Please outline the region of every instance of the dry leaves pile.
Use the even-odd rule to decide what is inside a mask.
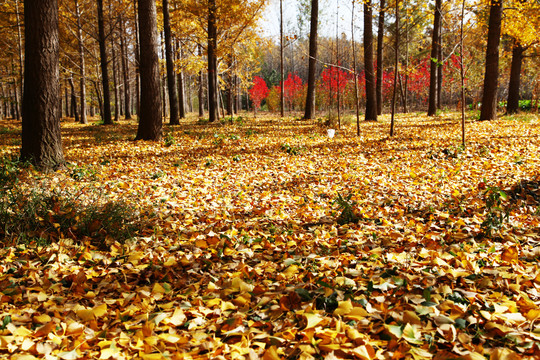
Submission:
[[[196,359],[452,359],[531,359],[540,357],[540,209],[540,131],[538,118],[468,123],[468,147],[457,147],[460,138],[457,117],[429,119],[412,115],[400,118],[398,137],[387,138],[388,122],[361,124],[362,138],[354,137],[352,126],[332,139],[315,123],[273,119],[241,120],[225,126],[191,123],[168,129],[167,145],[131,141],[136,124],[107,127],[64,124],[63,136],[70,168],[47,176],[26,170],[20,177],[20,186],[58,188],[85,196],[90,193],[131,203],[146,225],[133,240],[122,244],[107,236],[105,251],[53,228],[51,245],[21,244],[0,250],[0,354],[17,359]],[[3,155],[17,153],[17,144],[8,136],[3,139]],[[4,120],[0,124],[4,130],[14,126]]]

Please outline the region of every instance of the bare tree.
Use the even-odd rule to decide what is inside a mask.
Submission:
[[[308,73],[307,94],[306,98],[304,119],[312,119],[314,114],[315,100],[315,86],[316,64],[317,55],[318,21],[318,17],[319,7],[318,0],[311,0],[311,12],[310,27],[309,50],[309,64]]]

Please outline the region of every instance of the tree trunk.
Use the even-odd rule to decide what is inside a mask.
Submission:
[[[204,115],[204,83],[203,72],[199,70],[198,77],[198,106],[199,118],[202,118]],[[203,57],[202,56],[202,50],[200,45],[198,46],[198,50],[199,56]]]
[[[16,14],[17,30],[17,40],[18,54],[19,70],[17,78],[18,78],[18,85],[17,87],[20,92],[22,98],[23,84],[23,73],[24,69],[23,64],[23,41],[21,31],[21,27],[23,26],[20,22],[19,4],[19,0],[16,0],[15,3]],[[17,99],[18,108],[17,109],[17,119],[19,120],[22,110],[22,100],[20,103]]]
[[[102,76],[103,98],[103,111],[101,115],[102,116],[103,124],[108,125],[113,124],[111,115],[110,98],[109,82],[108,67],[108,62],[106,48],[106,42],[104,21],[103,4],[103,0],[97,0],[98,16],[98,29],[99,37],[100,59],[101,68]]]
[[[397,95],[397,85],[399,77],[399,44],[400,46],[399,39],[399,2],[396,1],[395,10],[395,16],[396,20],[395,27],[396,27],[394,56],[395,60],[394,75],[394,80],[393,89],[391,114],[390,137],[394,136],[395,120],[395,115]]]
[[[135,74],[136,79],[135,90],[136,110],[137,116],[139,119],[140,111],[140,55],[140,51],[139,42],[140,44],[139,35],[139,26],[138,13],[137,0],[133,0],[134,14],[134,20],[135,18],[134,24],[135,34],[134,32],[135,40],[135,58],[136,76]]]
[[[351,28],[351,35],[353,58],[354,85],[355,97],[356,121],[356,135],[360,137],[360,130],[359,109],[359,90],[358,81],[357,64],[356,49],[355,36],[354,38],[355,30],[354,20],[355,18],[355,5],[356,1],[352,0],[352,5]]]
[[[280,115],[282,119],[284,116],[284,44],[283,39],[284,35],[283,26],[283,0],[280,0]]]
[[[502,0],[492,0],[490,7],[489,25],[486,55],[484,82],[480,120],[495,120],[497,117],[497,98],[499,67],[499,48],[501,28],[502,10]]]
[[[114,122],[118,122],[121,110],[119,95],[118,69],[118,62],[117,49],[115,35],[113,31],[111,31],[111,45],[112,59],[113,81],[113,85],[114,107]],[[111,12],[111,8],[109,8],[109,12]]]
[[[124,114],[126,120],[132,119],[131,112],[131,96],[129,78],[129,66],[127,52],[127,47],[125,37],[126,37],[124,25],[124,19],[122,16],[120,19],[120,42],[121,60],[123,77],[124,89]]]
[[[60,98],[59,67],[59,41],[58,18],[58,5],[57,0],[24,0],[25,38],[25,78],[23,96],[22,138],[21,159],[30,161],[42,170],[51,170],[63,166],[65,161],[61,142],[59,96]]]
[[[183,69],[178,69],[180,70],[177,75],[178,101],[179,114],[179,118],[184,119],[186,116],[186,99]],[[183,57],[183,51],[181,43],[177,39],[177,50],[181,60]]]
[[[513,114],[519,112],[520,88],[520,78],[523,58],[523,54],[525,50],[521,44],[518,41],[514,40],[514,45],[512,55],[511,70],[509,84],[509,91],[507,103],[507,114]]]
[[[166,65],[168,92],[169,98],[170,118],[169,123],[172,125],[179,125],[179,108],[176,81],[176,75],[174,69],[174,65],[172,43],[169,9],[169,0],[163,0],[162,8],[164,32]]]
[[[68,79],[71,90],[71,103],[70,108],[71,106],[71,112],[73,113],[75,120],[75,122],[79,122],[79,119],[77,107],[76,96],[74,84],[72,76],[70,76],[69,81]]]
[[[85,67],[84,44],[82,29],[81,18],[81,14],[79,5],[78,0],[74,0],[77,20],[77,37],[79,53],[80,79],[80,122],[83,124],[87,124],[88,122],[86,114],[86,71]]]
[[[154,0],[138,0],[138,15],[140,34],[140,65],[141,91],[140,118],[136,140],[145,140],[160,141],[162,137],[162,115],[161,106],[158,46],[157,20],[156,5]]]
[[[372,121],[377,121],[377,116],[376,84],[374,72],[373,55],[373,43],[372,20],[372,7],[371,0],[367,0],[364,4],[364,50],[365,72],[366,105],[365,120]]]
[[[430,83],[428,105],[428,116],[435,116],[437,109],[437,69],[439,65],[438,60],[440,41],[439,36],[440,32],[441,14],[440,10],[441,8],[441,0],[436,0],[435,4],[434,17],[434,23],[432,35],[432,43],[430,63]]]
[[[380,0],[380,6],[378,23],[377,42],[377,69],[376,90],[377,114],[380,115],[382,114],[382,106],[383,100],[382,93],[383,71],[384,71],[383,62],[384,31],[385,13],[385,0]]]
[[[314,117],[315,99],[315,85],[317,50],[318,26],[318,21],[319,5],[318,0],[311,0],[311,12],[310,27],[309,50],[309,62],[308,75],[307,94],[306,98],[304,119],[309,120]]]
[[[216,0],[209,0],[208,30],[208,44],[207,48],[208,68],[208,100],[209,122],[213,122],[217,120],[218,116],[217,82],[217,54],[216,56],[217,44],[216,5]]]
[[[438,62],[437,71],[437,109],[441,110],[442,106],[442,94],[443,72],[443,66],[442,59],[443,61],[442,50],[442,22],[439,28],[439,44],[437,58],[437,64]]]

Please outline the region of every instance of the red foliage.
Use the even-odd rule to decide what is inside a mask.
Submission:
[[[284,97],[285,101],[289,104],[289,108],[292,109],[294,105],[299,103],[303,94],[304,85],[303,84],[301,78],[294,74],[289,73],[288,78],[284,82]]]
[[[255,76],[253,80],[254,85],[251,87],[249,91],[253,105],[255,109],[259,109],[261,104],[261,102],[268,94],[269,90],[264,79],[258,76]]]

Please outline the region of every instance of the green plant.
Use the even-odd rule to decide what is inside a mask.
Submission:
[[[16,158],[11,159],[7,158],[0,158],[0,188],[9,188],[13,186],[17,182],[18,178],[20,163],[18,159]]]
[[[90,180],[95,180],[96,176],[96,171],[93,167],[74,165],[70,164],[69,166],[68,164],[69,172],[69,176],[73,179],[79,181],[84,179],[87,178]]]
[[[287,153],[291,155],[297,155],[300,153],[301,149],[301,148],[296,146],[292,146],[286,143],[285,143],[281,145],[281,149]]]
[[[355,223],[361,220],[361,216],[357,215],[354,210],[356,202],[352,201],[352,194],[348,194],[345,198],[338,192],[338,197],[334,200],[334,204],[337,204],[341,212],[337,219],[337,224],[343,225],[349,223]]]
[[[487,237],[491,237],[494,231],[499,230],[509,219],[510,210],[508,206],[505,206],[505,202],[509,199],[506,193],[498,187],[494,186],[487,186],[483,194],[486,207],[486,216],[481,225],[483,231],[483,235]],[[481,183],[485,185],[485,182]]]
[[[166,147],[169,147],[175,144],[175,139],[172,133],[170,132],[169,132],[165,135],[164,139],[164,143]]]

